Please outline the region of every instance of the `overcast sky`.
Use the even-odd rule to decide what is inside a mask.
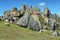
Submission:
[[[9,10],[13,8],[13,7],[17,7],[20,11],[21,7],[21,4],[27,4],[28,6],[32,5],[34,8],[34,6],[38,6],[41,10],[42,11],[43,11],[45,6],[49,6],[48,7],[51,11],[51,13],[57,13],[60,17],[60,0],[0,0],[0,16],[2,16],[5,10]]]

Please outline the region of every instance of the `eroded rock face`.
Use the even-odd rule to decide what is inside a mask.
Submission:
[[[21,17],[19,21],[16,23],[21,26],[27,27],[29,18],[29,15],[24,15],[26,16]]]
[[[56,30],[56,24],[55,20],[51,19],[49,21],[49,25],[51,25],[51,29],[52,31]]]
[[[49,17],[51,12],[50,11],[48,8],[49,7],[45,7],[44,11],[44,15],[45,17]]]
[[[18,20],[17,24],[24,27],[28,27],[30,29],[37,31],[41,29],[41,25],[39,19],[37,15],[37,11],[38,13],[39,11],[38,7],[35,7],[34,10],[31,8],[27,8],[23,17],[21,17],[19,21]],[[33,11],[33,12],[32,13],[32,11]]]
[[[41,26],[40,21],[35,17],[37,16],[30,15],[26,15],[22,17],[21,18],[17,23],[17,24],[21,26],[26,27],[28,26],[28,28],[36,31],[40,30]]]
[[[9,15],[10,15],[10,11],[5,11],[4,14],[4,19],[8,19]]]
[[[27,9],[26,10],[24,14],[19,20],[17,23],[19,25],[25,27],[27,27],[29,20],[30,15],[29,11],[31,10]]]
[[[47,8],[49,7],[45,7],[44,12],[44,20],[48,23],[49,18],[51,13],[49,9]]]
[[[21,17],[19,21],[18,20],[17,24],[24,27],[28,27],[30,29],[37,31],[41,29],[41,25],[39,19],[37,15],[37,11],[38,13],[39,11],[38,7],[35,7],[34,10],[31,8],[27,8],[23,17]]]
[[[40,21],[35,17],[37,16],[31,15],[30,18],[28,26],[30,30],[31,29],[37,31],[38,31],[42,28],[41,27]]]

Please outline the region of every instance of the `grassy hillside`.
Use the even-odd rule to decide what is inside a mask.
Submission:
[[[5,23],[6,22],[0,21],[0,40],[60,40],[60,36],[55,37],[49,34],[49,31],[46,31],[41,34],[40,34],[35,31],[29,30],[30,29],[20,27],[15,24],[10,24],[10,26],[6,26]]]

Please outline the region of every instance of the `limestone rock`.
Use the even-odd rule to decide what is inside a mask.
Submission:
[[[11,10],[13,11],[17,11],[17,8],[15,7]]]
[[[22,17],[21,17],[19,21],[16,23],[21,26],[26,27],[28,26],[28,28],[33,30],[38,31],[41,29],[41,25],[40,22],[36,16],[32,15],[26,15]]]
[[[8,22],[5,23],[6,26],[10,26]]]
[[[45,7],[44,12],[44,19],[46,22],[47,24],[51,13],[49,9],[47,8],[49,7]]]
[[[47,8],[49,7],[45,7],[44,11],[44,15],[45,17],[49,17],[51,13],[49,9]]]
[[[28,26],[30,30],[31,29],[37,31],[39,31],[41,29],[41,25],[39,20],[37,20],[39,19],[34,16],[32,15],[31,14]]]
[[[52,31],[56,30],[56,24],[54,19],[50,19],[49,22],[50,27],[51,25],[51,29]]]
[[[10,20],[6,19],[4,20],[7,22]]]
[[[55,31],[53,32],[52,33],[53,36],[58,36],[58,32]]]
[[[21,17],[17,23],[18,25],[22,26],[27,27],[29,18],[29,15],[24,15],[26,16]]]
[[[37,33],[42,33],[44,31],[42,30],[41,30]]]

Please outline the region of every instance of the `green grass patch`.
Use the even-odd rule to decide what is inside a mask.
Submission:
[[[0,40],[60,40],[60,36],[54,37],[48,33],[50,32],[46,30],[47,31],[45,31],[41,34],[40,35],[37,31],[33,31],[26,28],[24,28],[13,23],[14,24],[10,24],[10,26],[6,26],[4,21],[0,21]],[[60,32],[59,31],[59,33],[60,33]]]

